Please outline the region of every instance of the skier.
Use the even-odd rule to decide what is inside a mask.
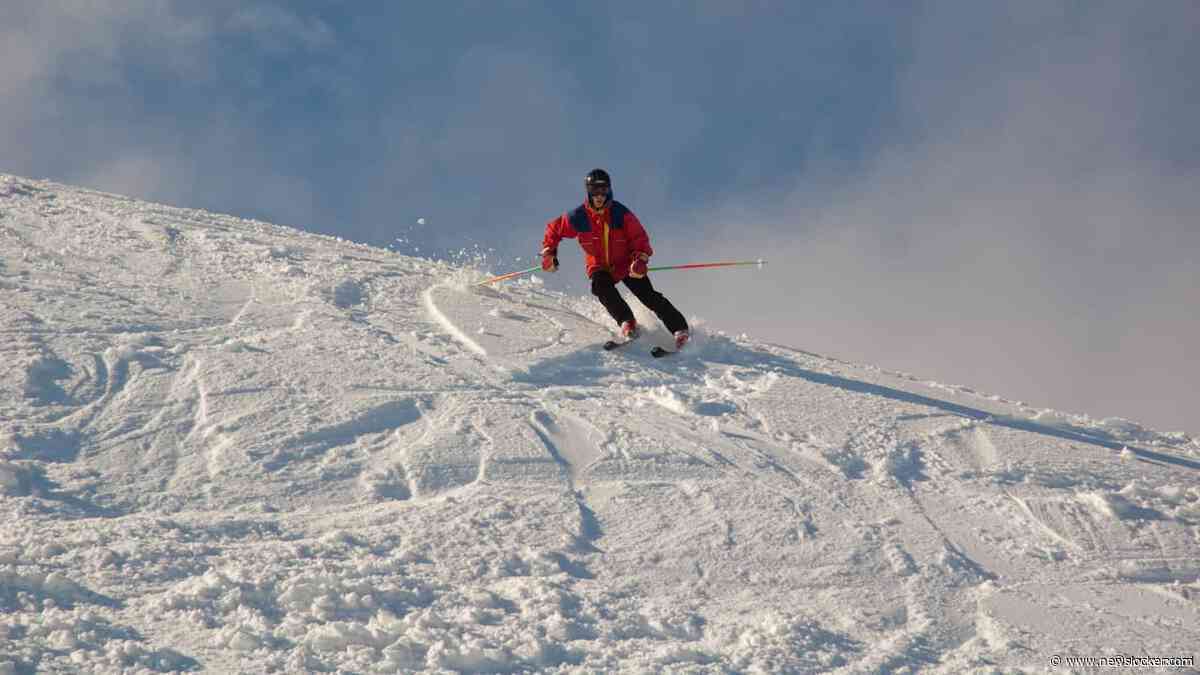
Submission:
[[[655,313],[673,335],[676,349],[682,348],[689,338],[688,326],[684,317],[665,296],[654,289],[647,274],[648,260],[653,253],[647,232],[633,212],[614,199],[609,174],[602,169],[594,169],[585,176],[586,197],[582,205],[550,221],[546,226],[541,253],[543,271],[553,272],[558,270],[557,246],[563,238],[577,238],[585,254],[586,272],[591,281],[591,291],[620,326],[621,334],[627,341],[638,337],[640,330],[632,310],[616,288],[616,282],[622,282],[647,307]]]

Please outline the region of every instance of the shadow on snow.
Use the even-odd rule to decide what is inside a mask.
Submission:
[[[899,389],[805,369],[790,360],[771,354],[742,347],[730,342],[728,347],[708,350],[715,353],[705,355],[707,360],[715,363],[772,368],[783,374],[823,385],[941,410],[953,415],[988,424],[1051,437],[1058,439],[1097,446],[1116,451],[1129,450],[1143,462],[1200,470],[1200,462],[1123,443],[1105,434],[1076,429],[1064,429],[1039,423],[1031,420],[998,415],[983,410]]]

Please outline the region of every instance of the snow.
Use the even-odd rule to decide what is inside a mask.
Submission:
[[[646,350],[671,338],[641,309],[642,343],[611,353],[598,348],[614,329],[595,300],[546,291],[535,276],[491,288],[472,285],[488,274],[272,225],[9,176],[0,180],[0,672],[398,672],[1043,672],[1051,654],[1193,656],[1200,637],[1200,441],[1185,432],[1160,433],[1132,421],[1031,409],[1020,402],[710,330],[698,319],[688,350],[670,359],[651,359]]]

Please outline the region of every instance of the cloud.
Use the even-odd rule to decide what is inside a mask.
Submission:
[[[196,11],[189,3],[136,0],[129,2],[20,3],[0,27],[0,90],[5,96],[0,112],[0,155],[6,158],[7,169],[153,199],[214,207],[246,201],[234,197],[254,175],[273,180],[259,144],[260,123],[239,92],[271,82],[270,61],[262,59],[232,63],[229,55],[240,49],[279,54],[331,51],[336,45],[331,29],[318,20],[299,16],[273,3],[211,3]]]
[[[1200,251],[1200,155],[1173,154],[1163,138],[1195,138],[1194,123],[1179,116],[1178,109],[1195,109],[1199,92],[1178,93],[1190,76],[1163,77],[1161,53],[1200,58],[1187,26],[1196,26],[1197,9],[1174,4],[1171,11],[1147,12],[1114,3],[1090,6],[1086,14],[1006,3],[981,14],[979,6],[941,5],[915,26],[913,61],[899,84],[900,132],[889,139],[864,170],[848,176],[814,170],[799,176],[782,209],[723,208],[712,219],[732,224],[706,245],[740,256],[766,255],[779,264],[763,275],[704,280],[686,294],[696,305],[701,297],[725,300],[715,313],[762,336],[860,360],[965,383],[1043,404],[1103,415],[1134,416],[1160,425],[1194,423],[1200,366],[1191,346],[1200,343],[1200,324],[1188,309],[1200,295],[1196,251]]]
[[[15,91],[40,85],[42,93],[57,80],[96,85],[121,85],[126,83],[125,62],[133,52],[143,49],[158,51],[154,63],[191,73],[191,58],[177,58],[177,55],[195,56],[192,51],[207,44],[215,30],[208,18],[182,14],[174,10],[175,4],[145,0],[132,0],[127,2],[97,2],[19,3],[0,31],[4,46],[4,66],[0,68],[0,82]]]
[[[295,50],[312,51],[331,49],[338,45],[334,31],[327,23],[316,17],[300,15],[272,3],[238,7],[222,26],[231,33],[252,35],[264,51],[277,55],[285,55]]]

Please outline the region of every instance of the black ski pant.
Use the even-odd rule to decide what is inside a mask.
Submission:
[[[628,276],[622,281],[639,301],[656,314],[670,332],[688,329],[688,324],[683,316],[666,297],[654,289],[648,276],[640,279]],[[622,297],[610,273],[605,270],[598,270],[591,276],[591,291],[619,325],[634,318],[633,311]]]

